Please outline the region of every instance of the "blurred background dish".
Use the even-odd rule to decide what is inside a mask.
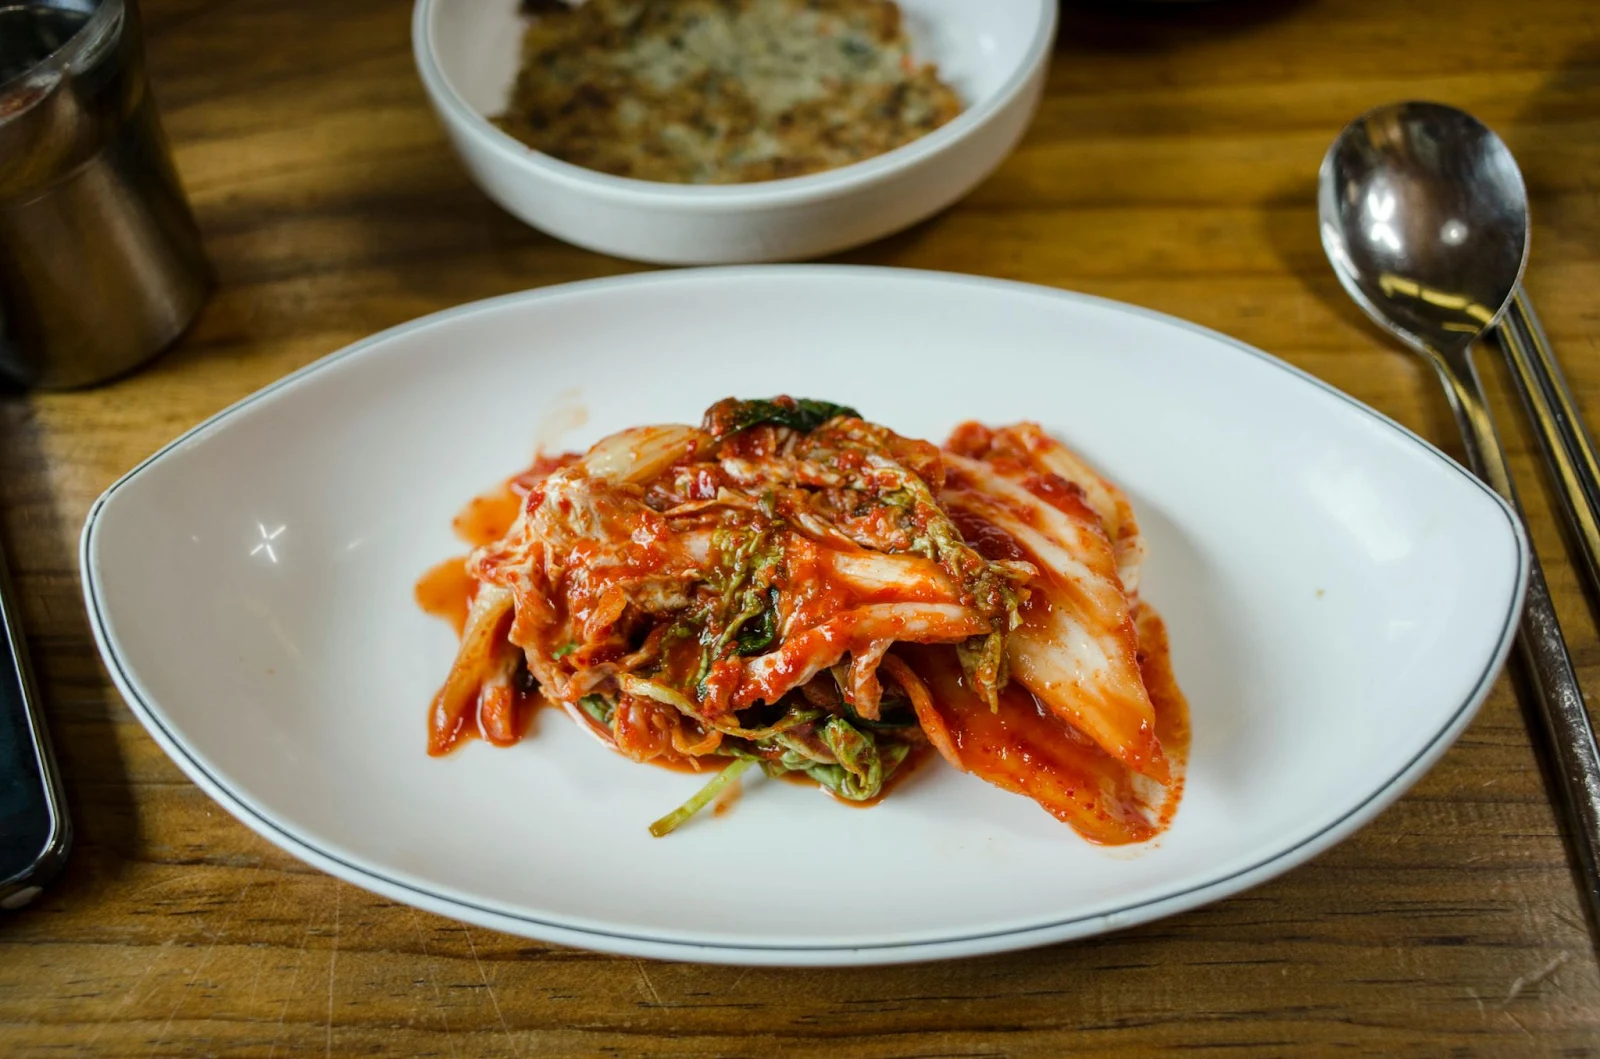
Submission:
[[[658,263],[695,264],[790,260],[821,256],[877,239],[924,219],[962,197],[1003,161],[1027,128],[1039,100],[1056,27],[1057,5],[1043,0],[975,4],[962,0],[902,0],[899,6],[918,61],[933,62],[967,107],[961,114],[929,134],[879,156],[821,173],[749,184],[692,186],[643,181],[585,169],[532,150],[495,126],[491,119],[504,112],[518,70],[525,19],[514,0],[417,0],[412,25],[414,55],[426,91],[470,175],[489,196],[523,221],[574,244],[614,255]]]

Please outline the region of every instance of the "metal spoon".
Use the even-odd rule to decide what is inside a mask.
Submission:
[[[1318,206],[1323,246],[1343,287],[1372,319],[1429,360],[1441,378],[1459,425],[1471,469],[1522,512],[1472,358],[1471,343],[1499,321],[1518,291],[1528,240],[1526,199],[1520,174],[1504,144],[1476,120],[1458,110],[1436,104],[1409,102],[1376,107],[1347,126],[1331,145],[1320,170]],[[1562,805],[1593,925],[1600,929],[1600,753],[1537,556],[1532,556],[1518,645],[1538,704],[1537,716],[1547,737]]]
[[[1592,592],[1592,601],[1600,605],[1600,458],[1526,291],[1519,284],[1493,332],[1511,368],[1512,380],[1531,423],[1557,492],[1574,547]],[[1454,136],[1470,138],[1481,155],[1492,158],[1492,172],[1460,175],[1466,179],[1493,182],[1477,190],[1492,200],[1497,220],[1485,234],[1498,250],[1520,243],[1522,264],[1526,264],[1529,243],[1528,204],[1525,185],[1508,148],[1492,132],[1468,114],[1441,105],[1411,105],[1417,112],[1426,106],[1436,123],[1448,121],[1454,128]],[[1459,239],[1466,235],[1464,224],[1440,234]],[[1455,179],[1450,173],[1423,173],[1429,180]]]

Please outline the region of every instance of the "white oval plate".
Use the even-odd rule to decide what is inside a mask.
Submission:
[[[1520,606],[1528,549],[1518,524],[1501,501],[1433,447],[1368,408],[1271,357],[1191,324],[1115,303],[1018,284],[906,271],[801,266],[672,272],[538,290],[444,311],[355,344],[240,402],[162,450],[108,490],[91,511],[81,542],[87,606],[111,676],[152,735],[197,784],[258,833],[312,864],[377,893],[479,925],[570,945],[643,956],[754,964],[850,964],[920,960],[1033,946],[1131,925],[1232,894],[1297,865],[1365,824],[1423,774],[1467,724],[1503,662]],[[1146,849],[1092,847],[1031,803],[933,761],[874,809],[858,811],[791,784],[753,780],[735,809],[654,841],[645,828],[701,781],[621,759],[546,710],[531,737],[509,751],[475,743],[443,761],[425,756],[425,710],[454,653],[452,631],[417,611],[411,586],[429,565],[463,550],[448,527],[462,503],[525,465],[542,431],[588,417],[559,441],[577,447],[626,424],[692,420],[715,398],[786,392],[844,401],[902,432],[937,439],[962,419],[1038,419],[1129,490],[1151,546],[1144,593],[1169,620],[1176,672],[1191,701],[1194,736],[1186,796],[1171,831]]]

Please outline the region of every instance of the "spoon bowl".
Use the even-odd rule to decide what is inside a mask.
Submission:
[[[1415,348],[1440,353],[1463,348],[1498,320],[1520,281],[1527,253],[1529,233],[1527,191],[1515,160],[1501,139],[1469,114],[1439,103],[1403,102],[1377,107],[1348,124],[1331,146],[1321,167],[1318,206],[1323,245],[1344,288],[1371,318]]]

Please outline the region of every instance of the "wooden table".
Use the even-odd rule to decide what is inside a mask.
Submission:
[[[92,393],[0,395],[0,508],[79,836],[68,872],[33,909],[0,922],[0,1052],[19,1057],[67,1054],[285,1056],[306,1054],[867,1056],[1137,1054],[1162,1046],[1257,1054],[1491,1055],[1598,1054],[1600,974],[1512,685],[1504,679],[1459,743],[1415,790],[1350,841],[1287,876],[1214,906],[1095,940],[970,961],[851,971],[738,970],[615,959],[492,934],[390,903],[308,868],[255,837],[190,784],[153,744],[110,688],[92,645],[79,594],[75,538],[93,497],[150,451],[232,401],[359,336],[437,309],[498,293],[639,268],[564,245],[519,224],[478,194],[450,153],[413,73],[403,0],[146,0],[153,84],[222,283],[190,335],[142,374]],[[957,209],[844,259],[1004,276],[1106,295],[1193,319],[1283,356],[1452,449],[1454,429],[1433,379],[1361,319],[1337,287],[1320,251],[1312,202],[1317,162],[1338,127],[1369,105],[1405,97],[1435,98],[1470,108],[1509,140],[1534,191],[1535,255],[1528,282],[1582,402],[1600,413],[1600,5],[1593,0],[1244,0],[1191,7],[1067,3],[1048,97],[1028,138],[1006,165]],[[1533,525],[1587,691],[1600,702],[1600,641],[1540,489],[1527,438],[1500,397]]]

